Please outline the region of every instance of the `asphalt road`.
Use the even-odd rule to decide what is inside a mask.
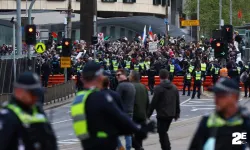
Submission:
[[[52,124],[57,136],[59,146],[62,145],[69,145],[74,144],[79,142],[75,136],[72,127],[72,120],[70,116],[70,104],[69,104],[56,108],[48,110],[46,112]],[[182,96],[180,92],[181,115],[180,118],[177,122],[179,121],[183,121],[196,117],[208,114],[214,111],[214,107],[213,101],[212,97],[208,96],[201,96],[201,99],[191,99],[190,97],[186,96]],[[241,99],[241,103],[244,104],[247,100],[248,99]],[[156,114],[154,113],[151,118],[152,119],[156,119]],[[152,96],[149,97],[152,98]]]

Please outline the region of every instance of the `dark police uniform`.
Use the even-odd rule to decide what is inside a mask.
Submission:
[[[188,72],[187,72],[184,77],[184,81],[183,90],[183,95],[185,95],[185,90],[187,86],[188,88],[188,95],[186,96],[190,96],[190,90],[192,77],[190,73]]]
[[[250,114],[246,108],[238,107],[238,111],[228,119],[224,117],[223,113],[217,111],[208,115],[203,117],[194,136],[190,146],[188,150],[206,150],[210,149],[217,150],[246,150],[246,146],[250,141],[249,134],[250,136]],[[226,79],[219,80],[212,89],[216,93],[224,94],[235,93],[240,93],[239,87],[237,83],[233,80],[224,78]],[[246,139],[241,139],[241,133],[246,132]],[[232,142],[239,137],[239,140],[235,140],[240,143],[234,145]],[[240,135],[236,137],[233,136],[233,133],[236,133],[237,131]],[[227,99],[222,99],[225,100]]]
[[[11,101],[3,104],[0,113],[0,150],[15,150],[19,149],[32,150],[57,150],[57,144],[55,135],[50,124],[49,123],[48,119],[43,111],[41,107],[34,105],[30,107],[24,104],[18,100],[16,98],[12,97]],[[18,83],[16,87],[23,88],[28,86],[29,90],[37,94],[42,93],[42,89],[31,89],[32,86],[37,85],[39,79],[33,79],[33,73],[22,73],[15,83]]]
[[[193,87],[192,100],[194,98],[196,94],[196,90],[197,90],[196,88],[198,88],[198,93],[197,97],[200,98],[201,92],[201,85],[202,83],[201,78],[202,74],[201,71],[195,71],[194,74],[194,83]]]
[[[77,93],[77,95],[74,100],[71,107],[71,115],[73,119],[73,128],[77,137],[80,139],[82,146],[85,150],[101,150],[99,149],[108,150],[115,150],[117,146],[117,140],[120,135],[124,135],[128,134],[137,133],[143,138],[145,138],[148,131],[144,128],[138,127],[125,113],[120,110],[113,100],[111,96],[104,91],[99,91],[95,88],[90,89],[85,89],[82,91]],[[96,75],[96,73],[100,71],[100,65],[91,62],[86,64],[83,70],[83,74],[91,74]],[[152,123],[146,129],[152,129],[148,128]]]

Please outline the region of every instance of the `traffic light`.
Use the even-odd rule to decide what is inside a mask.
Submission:
[[[62,56],[65,57],[70,57],[71,56],[72,46],[72,40],[69,38],[64,38],[62,41]]]
[[[26,25],[25,28],[25,41],[27,45],[32,45],[36,44],[36,26],[34,25]]]
[[[215,58],[226,58],[227,56],[228,51],[227,47],[227,43],[223,42],[220,40],[216,40],[212,42],[212,47],[214,50],[214,54]]]
[[[98,43],[98,37],[96,36],[92,36],[92,42],[91,40],[92,44],[93,45],[94,45]]]
[[[233,26],[231,25],[224,25],[222,28],[223,41],[225,41],[229,43],[232,43],[233,39]]]

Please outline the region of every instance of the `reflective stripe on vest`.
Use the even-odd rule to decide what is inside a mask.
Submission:
[[[200,71],[196,71],[196,80],[201,80],[201,72]]]
[[[239,75],[241,72],[241,68],[239,67],[237,67],[238,73]]]
[[[248,65],[245,65],[245,68],[248,69],[249,69]]]
[[[189,72],[186,77],[187,80],[190,80],[191,78],[191,74]]]
[[[188,70],[189,70],[190,73],[192,73],[194,68],[194,66],[190,66]]]
[[[89,134],[87,124],[87,122],[85,108],[86,101],[89,95],[90,94],[94,91],[93,90],[90,90],[86,91],[82,91],[78,93],[72,104],[71,109],[71,115],[73,119],[73,128],[77,137],[82,140],[89,138]]]
[[[218,75],[219,73],[220,68],[219,70],[219,68],[215,68],[215,74]]]
[[[207,121],[207,126],[208,128],[215,127],[231,126],[236,126],[241,125],[243,124],[243,120],[240,116],[236,116],[231,119],[230,120],[232,121],[228,121],[223,119],[214,113],[210,115]]]
[[[104,59],[104,61],[105,61],[107,66],[111,65],[109,64],[109,60],[108,59]]]
[[[113,70],[116,71],[118,70],[118,65],[116,64],[113,66]]]
[[[32,115],[29,114],[25,112],[19,107],[13,104],[9,104],[5,107],[11,110],[16,114],[19,119],[24,125],[28,125],[36,123],[46,123],[47,121],[47,119],[44,114],[38,112],[36,107],[34,105],[32,108]]]
[[[90,137],[88,129],[87,119],[86,112],[86,101],[88,97],[91,93],[95,91],[96,90],[90,90],[86,91],[82,91],[78,93],[73,103],[72,102],[71,111],[71,115],[73,119],[73,128],[77,137],[81,140],[84,140],[89,138]],[[108,137],[107,133],[106,133],[102,131],[98,131],[96,135],[96,137],[101,138],[106,138]]]
[[[146,70],[150,69],[150,62],[144,62],[145,67],[146,65]]]
[[[135,71],[139,71],[139,65],[134,65],[134,69]]]
[[[201,63],[201,71],[206,71],[206,64],[205,63]]]
[[[80,71],[82,67],[82,65],[78,65],[77,67],[77,71]]]
[[[174,65],[170,65],[170,73],[173,73],[175,68],[175,66]]]

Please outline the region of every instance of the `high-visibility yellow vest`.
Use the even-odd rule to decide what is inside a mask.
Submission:
[[[104,61],[105,61],[107,66],[110,66],[109,59],[104,59]]]
[[[145,63],[141,62],[140,61],[139,66],[141,66],[142,69],[144,69],[144,64]]]
[[[243,66],[246,68],[244,69],[249,69],[249,66],[247,65]]]
[[[32,115],[29,114],[25,112],[19,107],[13,104],[7,104],[5,107],[14,112],[18,118],[22,123],[24,125],[29,125],[37,123],[44,123],[48,122],[48,121],[44,114],[38,112],[37,108],[35,107],[37,106],[33,106],[32,109],[32,113],[33,111]]]
[[[116,60],[113,60],[113,70],[116,71],[118,70],[118,65]]]
[[[205,63],[201,63],[201,71],[206,71],[206,64]]]
[[[130,69],[130,66],[131,62],[130,61],[126,61],[126,68],[129,69]]]
[[[134,65],[134,71],[139,71],[139,65]]]
[[[150,62],[148,61],[146,62],[144,62],[145,67],[146,65],[146,70],[150,69]]]
[[[189,80],[191,80],[191,74],[189,73],[187,73],[186,79]]]
[[[237,67],[238,73],[239,75],[241,72],[241,68],[239,67]]]
[[[220,68],[219,70],[219,68],[215,68],[215,70],[214,74],[218,75],[219,73]]]
[[[215,113],[213,113],[209,115],[207,122],[207,124],[206,124],[208,128],[216,127],[217,129],[217,127],[230,126],[237,126],[242,125],[244,121],[242,117],[239,115],[236,116],[229,120],[233,120],[234,121],[229,121],[225,120],[219,116]]]
[[[165,42],[164,39],[161,39],[159,43],[160,43],[161,46],[163,46]]]
[[[189,70],[190,73],[192,73],[194,68],[194,66],[190,65],[188,70]]]
[[[86,90],[84,91],[78,92],[77,95],[74,100],[71,106],[71,114],[73,121],[73,128],[77,137],[81,140],[85,140],[89,138],[90,137],[88,129],[88,126],[86,112],[86,101],[89,95],[95,91],[97,90]],[[101,131],[97,132],[97,135],[92,135],[95,136],[98,138],[106,138],[108,137],[107,133],[103,132],[104,131]]]
[[[201,80],[201,71],[196,71],[196,73],[195,71],[196,75],[195,79],[197,80]]]
[[[57,46],[57,49],[62,49],[62,46]]]
[[[173,73],[175,68],[175,66],[171,64],[170,65],[170,73]]]
[[[212,68],[211,66],[210,70],[211,72],[214,68],[214,65],[212,63]]]
[[[82,69],[82,65],[78,65],[77,67],[77,71],[80,71]]]

